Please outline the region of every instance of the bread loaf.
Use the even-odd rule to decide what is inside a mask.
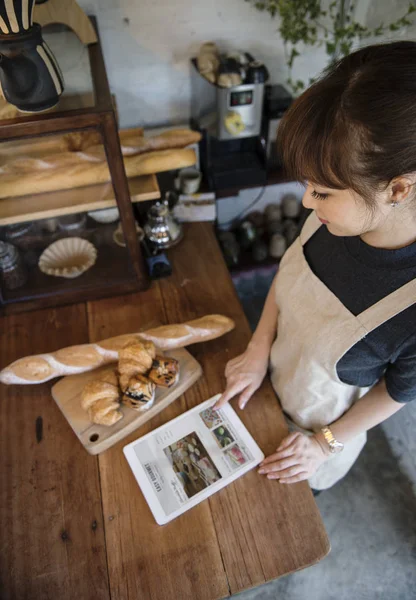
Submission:
[[[19,158],[0,167],[0,198],[15,197],[68,189],[108,182],[111,178],[107,162],[103,157],[93,152],[67,152],[43,158]],[[132,177],[177,169],[194,165],[196,161],[196,155],[193,149],[184,149],[166,150],[123,157],[127,177]]]
[[[147,152],[166,150],[169,149],[184,148],[189,145],[199,142],[201,138],[201,133],[188,129],[172,129],[156,136],[138,138],[133,141],[126,136],[121,139],[123,154],[130,154],[134,153],[141,154]]]
[[[155,346],[163,350],[167,350],[186,346],[191,344],[210,340],[223,335],[234,328],[234,322],[229,318],[222,315],[214,315],[205,316],[187,323],[163,326],[143,332],[140,336],[153,342]]]
[[[163,150],[182,148],[199,142],[201,138],[201,133],[188,129],[175,129],[169,130],[161,134],[154,136],[144,137],[142,128],[133,128],[135,129],[121,130],[119,133],[122,155],[128,156]],[[65,152],[77,152],[81,151],[105,159],[105,153],[101,138],[99,133],[86,131],[66,134],[63,139],[62,144],[62,150]]]
[[[92,147],[100,146],[104,149],[102,145],[102,135],[97,131],[86,130],[86,131],[71,132],[63,136],[61,141],[62,151],[69,151],[71,152],[84,151]],[[121,147],[125,146],[125,147],[129,148],[138,144],[140,145],[144,133],[142,128],[131,128],[129,129],[119,131],[119,136]]]
[[[7,384],[27,384],[42,383],[56,377],[80,373],[92,370],[98,367],[119,360],[119,351],[129,343],[133,343],[143,340],[148,340],[154,343],[156,347],[165,350],[183,347],[191,344],[210,340],[219,337],[232,330],[235,325],[232,319],[222,315],[207,315],[201,318],[185,323],[162,326],[140,333],[123,335],[108,339],[98,343],[81,345],[62,349],[56,352],[26,357],[15,361],[0,372],[0,382]]]

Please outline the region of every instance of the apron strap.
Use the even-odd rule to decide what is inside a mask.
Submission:
[[[316,232],[322,225],[315,213],[314,210],[308,217],[305,222],[300,234],[300,240],[303,247],[307,242]]]
[[[366,330],[369,333],[384,323],[411,306],[416,302],[416,279],[413,279],[361,313],[357,318],[358,320]]]

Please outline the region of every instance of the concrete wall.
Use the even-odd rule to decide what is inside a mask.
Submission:
[[[97,16],[111,88],[117,99],[122,127],[141,124],[145,126],[187,122],[189,115],[190,94],[189,79],[189,58],[197,53],[198,48],[204,41],[213,40],[224,50],[246,49],[267,63],[272,81],[283,83],[286,78],[283,45],[277,32],[277,22],[272,20],[268,14],[259,13],[243,0],[77,0],[86,12]],[[63,67],[68,89],[84,89],[87,81],[85,74],[87,67],[86,52],[67,34],[64,42],[61,35],[59,42],[52,36],[48,40]],[[306,80],[321,69],[325,63],[325,55],[321,52],[314,53],[299,59],[298,75]]]
[[[268,65],[273,83],[284,83],[287,77],[283,45],[277,30],[278,22],[265,13],[260,13],[243,0],[77,0],[86,12],[97,16],[111,88],[117,98],[121,126],[143,125],[147,126],[186,123],[189,116],[190,93],[189,78],[189,58],[195,55],[201,43],[208,40],[214,40],[222,50],[241,49],[248,50]],[[62,36],[49,36],[48,40],[63,67],[68,91],[88,89],[90,82],[86,50],[69,33]],[[406,11],[407,0],[398,0],[394,4],[389,0],[360,0],[356,9],[357,19],[372,26],[395,19]],[[294,75],[305,81],[318,73],[326,65],[326,54],[314,47],[297,59]],[[412,27],[394,37],[415,37],[416,27]]]

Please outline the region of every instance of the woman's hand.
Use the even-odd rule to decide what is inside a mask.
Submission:
[[[294,483],[308,479],[316,472],[320,465],[328,459],[331,454],[325,443],[318,441],[317,435],[309,436],[299,432],[292,432],[283,440],[277,449],[276,453],[264,459],[260,465],[258,473],[266,475],[268,479],[277,479],[282,483]]]
[[[213,408],[218,409],[235,396],[240,394],[239,403],[239,408],[243,409],[253,394],[260,386],[267,372],[269,356],[269,348],[249,345],[244,353],[229,361],[226,366],[225,373],[227,384],[224,392]]]

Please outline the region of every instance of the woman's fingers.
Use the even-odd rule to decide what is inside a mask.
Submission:
[[[225,370],[225,374],[227,378],[242,362],[241,358],[243,357],[239,356],[235,358],[230,360],[226,365]]]
[[[283,478],[285,479],[280,479],[279,482],[283,484],[291,484],[306,480],[309,478],[309,474],[304,471],[294,476]]]
[[[267,457],[262,461],[261,466],[269,464],[291,456],[294,454],[295,450],[296,437],[290,445],[286,447],[282,450],[279,450],[275,453]]]
[[[282,440],[281,444],[278,446],[277,451],[284,450],[282,449],[286,448],[292,444],[298,437],[302,435],[300,432],[295,431],[291,433],[286,437]]]
[[[282,459],[289,457],[293,455],[295,451],[294,444],[292,443],[293,444],[283,450],[280,450],[272,455],[263,460],[261,464],[266,464],[281,460]]]
[[[290,467],[297,465],[299,461],[298,461],[297,457],[292,456],[292,457],[281,460],[277,460],[276,462],[272,462],[265,465],[263,463],[259,470],[259,474],[265,474],[273,472],[278,472]]]
[[[243,380],[233,384],[225,390],[225,391],[213,407],[214,410],[220,408],[235,396],[247,388],[249,384],[247,381]]]
[[[238,404],[240,409],[243,410],[247,403],[250,399],[256,390],[255,386],[250,385],[240,396]]]
[[[270,479],[278,479],[280,480],[289,478],[297,475],[305,471],[304,467],[298,464],[296,464],[280,471],[268,473],[267,478]]]
[[[266,465],[277,461],[283,458],[289,457],[293,454],[294,450],[294,445],[297,439],[301,434],[298,432],[293,432],[284,439],[278,447],[276,452],[263,460],[260,466]]]

